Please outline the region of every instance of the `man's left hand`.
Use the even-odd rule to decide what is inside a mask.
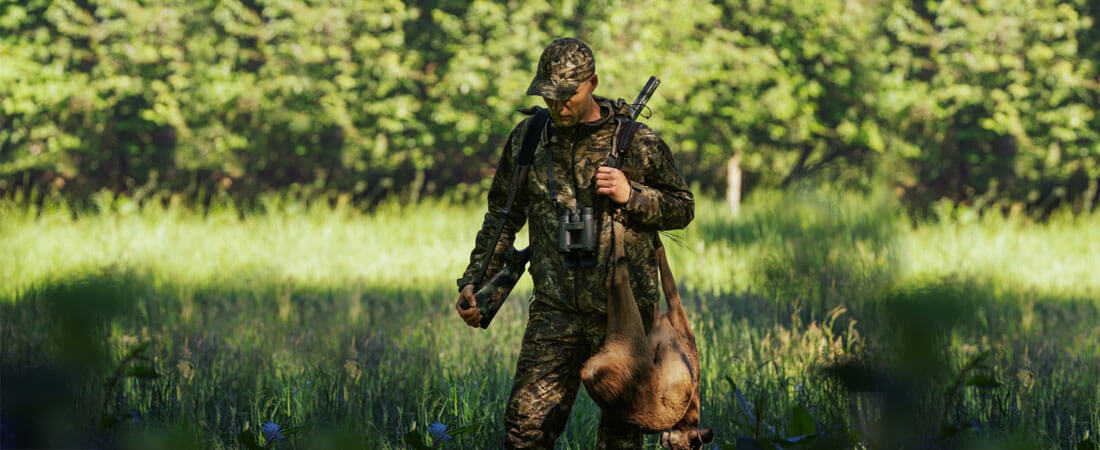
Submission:
[[[597,193],[607,195],[615,202],[620,204],[624,204],[629,200],[631,187],[629,181],[621,170],[610,167],[604,166],[599,168],[596,177]]]

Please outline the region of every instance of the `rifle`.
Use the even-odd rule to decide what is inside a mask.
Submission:
[[[651,76],[636,99],[634,103],[628,105],[630,112],[629,120],[624,121],[619,124],[613,143],[612,150],[606,165],[617,169],[621,166],[623,154],[629,147],[639,124],[637,119],[660,83],[660,80],[655,76]]]
[[[504,256],[504,267],[484,284],[477,288],[474,295],[482,316],[480,327],[486,329],[526,269],[526,265],[530,258],[530,247],[520,250],[511,247]],[[505,217],[509,214],[512,203],[520,186],[524,185],[533,159],[534,150],[543,132],[549,112],[543,108],[538,108],[525,134],[515,171],[512,177],[509,193],[504,210]],[[620,166],[623,153],[629,147],[638,125],[637,119],[661,82],[656,76],[651,76],[639,94],[634,103],[628,105],[630,109],[629,120],[619,124],[607,165],[616,168]],[[479,274],[474,285],[478,286],[486,275],[488,266],[493,254],[491,249],[483,259]],[[496,230],[492,250],[496,248],[502,232],[503,220]],[[464,300],[461,305],[462,309],[467,309],[471,306]]]
[[[503,303],[515,284],[525,271],[526,264],[529,259],[529,248],[518,251],[513,247],[509,249],[504,258],[504,267],[485,284],[481,285],[487,273],[488,267],[500,239],[504,223],[511,212],[511,208],[519,188],[524,185],[532,165],[534,152],[543,133],[550,113],[546,108],[537,108],[525,133],[520,152],[517,159],[517,165],[513,173],[505,206],[501,214],[503,218],[495,230],[492,247],[482,260],[479,272],[473,283],[477,289],[474,295],[482,316],[479,326],[485,330]],[[470,306],[464,299],[460,307],[467,310]]]
[[[530,257],[530,247],[518,251],[513,247],[506,251],[504,267],[498,272],[486,283],[477,290],[474,295],[482,316],[480,327],[486,329],[516,284],[525,272],[527,263]],[[469,304],[463,300],[462,309],[469,309]]]

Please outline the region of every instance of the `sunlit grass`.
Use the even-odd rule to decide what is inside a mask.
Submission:
[[[464,268],[485,206],[426,202],[410,206],[384,204],[368,215],[347,207],[266,198],[263,211],[239,211],[227,201],[215,202],[206,214],[182,206],[137,205],[105,195],[97,199],[98,211],[71,212],[64,204],[47,202],[43,212],[8,203],[0,206],[0,294],[5,367],[64,367],[65,342],[55,342],[49,323],[61,307],[36,305],[52,295],[54,285],[81,277],[116,281],[124,301],[106,327],[105,349],[116,358],[138,342],[152,341],[161,380],[127,383],[116,404],[135,409],[146,421],[122,424],[117,443],[125,444],[131,433],[167,428],[195,436],[200,448],[234,448],[237,433],[270,420],[285,426],[306,425],[308,430],[283,445],[341,447],[340,435],[371,448],[398,447],[414,423],[422,432],[430,422],[476,427],[448,444],[456,448],[499,447],[503,412],[523,330],[531,282],[527,276],[489,330],[468,329],[454,315],[455,280]],[[730,217],[717,200],[699,199],[695,223],[664,238],[696,330],[703,369],[703,420],[725,443],[752,431],[727,379],[735,383],[779,436],[793,404],[804,404],[820,424],[850,425],[845,395],[816,372],[826,364],[883,346],[889,330],[881,321],[882,301],[900,288],[931,286],[930,292],[956,292],[974,307],[952,327],[943,351],[958,362],[988,348],[1003,387],[990,393],[965,391],[959,411],[993,430],[1024,429],[1035,439],[1064,446],[1098,430],[1098,378],[1100,277],[1089,276],[1100,260],[1100,216],[1056,216],[1044,224],[1018,218],[952,216],[914,225],[888,197],[798,191],[758,194],[748,200],[740,217]],[[598,410],[582,393],[560,445],[585,448],[594,439]],[[99,406],[102,379],[72,376],[80,412],[89,415]]]
[[[898,237],[898,246],[904,263],[900,265],[902,276],[909,277],[958,275],[978,277],[1018,289],[1030,289],[1070,296],[1100,298],[1100,278],[1095,271],[1100,263],[1100,217],[1094,215],[1079,217],[1060,215],[1045,223],[1036,224],[1022,217],[1007,218],[996,215],[988,215],[983,218],[925,224],[908,229]]]
[[[480,223],[480,216],[472,207],[426,202],[415,206],[383,205],[373,214],[366,215],[348,208],[335,209],[319,205],[283,204],[272,200],[269,212],[240,214],[230,205],[217,205],[206,215],[178,207],[163,208],[153,204],[140,209],[130,207],[125,199],[106,206],[106,214],[80,214],[75,220],[63,209],[51,210],[39,218],[10,206],[4,208],[0,245],[7,250],[0,258],[0,274],[10,281],[2,287],[5,298],[47,279],[69,276],[87,269],[110,266],[136,268],[175,283],[205,285],[236,285],[241,276],[258,276],[270,280],[292,280],[300,285],[321,286],[362,283],[392,287],[422,288],[436,286],[458,277],[469,255],[460,249],[469,246]]]

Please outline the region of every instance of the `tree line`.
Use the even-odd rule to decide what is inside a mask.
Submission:
[[[345,194],[366,205],[386,197],[473,196],[483,193],[505,138],[521,116],[515,109],[542,102],[524,94],[542,49],[556,36],[577,36],[593,46],[601,82],[596,94],[632,99],[650,74],[662,78],[648,121],[671,144],[683,176],[703,192],[736,198],[753,188],[790,186],[803,180],[857,188],[886,185],[913,205],[923,206],[944,198],[978,207],[1020,208],[1040,212],[1059,206],[1091,211],[1100,195],[1100,88],[1097,64],[1100,58],[1099,6],[1088,0],[942,0],[922,2],[879,0],[682,0],[644,4],[616,0],[523,2],[395,0],[31,0],[0,5],[0,194],[55,192],[78,200],[103,189],[134,196],[169,192],[199,197],[222,193],[247,200],[267,191],[294,190],[319,195]]]

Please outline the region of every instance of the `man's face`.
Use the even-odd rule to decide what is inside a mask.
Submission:
[[[552,119],[556,125],[563,126],[570,126],[575,125],[586,116],[591,105],[588,98],[593,91],[593,77],[587,80],[579,85],[576,92],[569,98],[564,100],[555,100],[545,97],[543,99],[547,106]]]

